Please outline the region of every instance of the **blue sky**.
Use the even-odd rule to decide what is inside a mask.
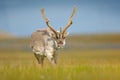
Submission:
[[[75,18],[74,16],[73,25],[67,30],[72,34],[87,34],[106,33],[120,33],[120,0],[0,0],[0,31],[6,31],[15,35],[20,36],[29,36],[34,31],[41,28],[47,27],[45,23],[40,14],[40,9],[44,7],[46,12],[46,16],[50,19],[51,23],[51,24],[56,30],[60,28],[58,27],[63,27],[65,26],[72,11],[74,5],[76,5],[77,9],[77,12]]]

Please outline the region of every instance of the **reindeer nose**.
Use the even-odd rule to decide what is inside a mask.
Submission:
[[[63,44],[63,41],[59,41],[59,44]]]

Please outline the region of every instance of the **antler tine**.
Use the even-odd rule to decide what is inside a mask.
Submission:
[[[42,8],[41,11],[42,18],[46,21],[47,26],[56,34],[58,33],[53,29],[55,28],[51,28],[53,27],[49,24],[49,21],[47,17],[45,16],[44,12],[44,8]]]
[[[69,28],[72,23],[73,18],[76,12],[76,7],[74,7],[72,14],[69,19],[67,24],[63,30],[62,34],[63,33],[64,34],[68,28]]]

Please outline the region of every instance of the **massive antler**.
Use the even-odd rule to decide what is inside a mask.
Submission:
[[[69,19],[67,24],[63,30],[62,34],[63,33],[64,34],[68,28],[69,28],[72,23],[73,18],[76,12],[76,7],[74,7],[73,10],[72,14]]]
[[[54,30],[54,29],[49,23],[49,21],[47,17],[45,16],[44,12],[44,8],[42,8],[41,11],[42,18],[46,21],[47,26],[56,34],[58,33]]]

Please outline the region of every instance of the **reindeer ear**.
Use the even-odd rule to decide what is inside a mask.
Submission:
[[[69,32],[66,32],[64,35],[66,38],[69,34]]]
[[[53,33],[51,33],[51,37],[55,38],[57,36]]]
[[[63,35],[63,39],[65,39],[69,34],[69,32],[65,32]]]
[[[50,37],[55,38],[56,38],[56,33],[55,35],[52,31],[50,34],[49,32]]]

